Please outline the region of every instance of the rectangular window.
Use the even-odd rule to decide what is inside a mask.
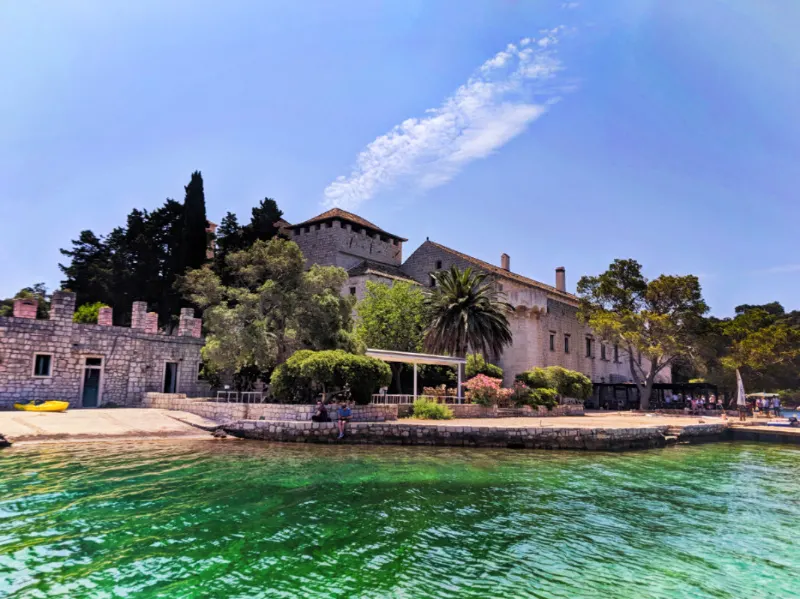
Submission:
[[[197,379],[198,381],[202,381],[206,379],[206,376],[203,362],[199,362],[198,364]]]
[[[431,288],[435,288],[436,286],[436,278],[432,275],[430,275],[430,286]]]
[[[569,335],[565,335],[564,340],[564,352],[568,354],[569,352],[570,354],[570,337]]]
[[[600,348],[601,356],[601,360],[607,360],[606,349],[605,343],[601,343]]]
[[[442,262],[441,260],[437,260],[436,263],[436,269],[438,270],[442,268]]]
[[[556,337],[555,333],[550,333],[549,338],[549,347],[550,351],[555,351],[555,337]]]
[[[497,289],[499,292],[503,292],[504,290],[503,285],[499,283],[497,285]]]
[[[85,365],[88,366],[102,366],[102,358],[86,358],[85,361]]]
[[[350,295],[356,295],[356,287],[350,287]]]
[[[614,357],[614,361],[615,363],[619,363],[619,350],[618,345],[614,345],[613,352]]]
[[[590,358],[593,357],[593,346],[592,348],[593,341],[592,339],[587,337],[585,340],[585,343],[586,357]]]
[[[49,377],[51,374],[51,366],[52,356],[49,354],[35,354],[34,369],[33,376],[40,377]]]

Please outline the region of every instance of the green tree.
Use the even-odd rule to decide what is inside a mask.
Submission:
[[[304,270],[305,259],[296,244],[280,238],[275,238],[268,242],[258,241],[250,248],[230,255],[228,261],[234,283],[226,287],[209,266],[189,271],[182,281],[182,287],[190,301],[204,310],[204,318],[207,334],[203,357],[216,369],[229,375],[249,366],[267,373],[299,349],[356,349],[352,333],[352,299],[341,296],[340,291],[347,279],[347,273],[342,268],[314,266],[308,271]]]
[[[207,255],[209,244],[209,239],[206,231],[208,224],[206,213],[204,190],[201,171],[194,171],[191,176],[189,184],[185,186],[185,197],[183,207],[183,229],[181,249],[183,253],[181,263],[182,269],[195,269],[200,267],[208,260]]]
[[[250,223],[243,230],[243,239],[246,246],[252,245],[257,240],[268,241],[275,237],[279,234],[279,230],[275,223],[282,219],[283,213],[279,208],[275,200],[270,198],[265,198],[258,205],[252,209]]]
[[[502,379],[504,374],[502,368],[490,363],[480,354],[473,353],[468,355],[467,354],[465,372],[468,379],[473,377],[479,374],[483,374],[492,378],[497,378]]]
[[[696,361],[700,356],[702,318],[709,309],[702,297],[701,288],[697,277],[691,275],[685,276],[662,275],[650,282],[641,274],[641,265],[634,260],[618,260],[613,262],[607,271],[597,276],[585,276],[580,279],[577,289],[581,299],[580,316],[596,333],[609,342],[621,346],[627,351],[629,366],[640,395],[641,409],[648,410],[652,388],[658,374],[677,360]]]
[[[75,312],[73,316],[73,322],[87,324],[97,324],[99,315],[99,310],[107,306],[101,302],[96,302],[89,304],[85,304],[79,307]]]
[[[483,354],[497,356],[501,355],[505,347],[513,343],[508,317],[512,308],[505,300],[505,296],[495,288],[486,274],[469,268],[462,271],[453,265],[449,270],[438,272],[433,276],[437,286],[426,300],[426,307],[430,315],[430,324],[426,333],[425,344],[430,351],[464,357],[470,349]]]
[[[20,299],[35,299],[37,302],[37,319],[49,319],[50,300],[48,292],[44,283],[37,283],[29,287],[25,287],[15,294],[13,298],[9,298],[4,300],[0,300],[0,317],[6,316],[7,317],[13,316],[13,305],[15,300]]]
[[[214,270],[226,286],[232,282],[232,275],[228,267],[227,262],[228,256],[235,252],[245,249],[244,237],[242,228],[239,224],[236,214],[228,212],[222,220],[216,231],[216,250],[214,260]]]
[[[409,352],[419,352],[422,346],[427,322],[424,303],[425,297],[419,286],[408,282],[399,281],[390,286],[385,284],[368,281],[366,285],[366,295],[356,306],[357,321],[356,332],[357,338],[369,348]],[[400,374],[403,367],[402,363],[391,363],[393,385],[395,392],[400,393]]]
[[[73,240],[71,249],[61,249],[60,253],[70,259],[69,265],[58,264],[65,277],[62,283],[62,287],[69,289],[76,293],[76,301],[78,305],[93,301],[108,301],[112,286],[112,269],[110,249],[103,239],[94,234],[91,230],[83,230],[77,240]]]

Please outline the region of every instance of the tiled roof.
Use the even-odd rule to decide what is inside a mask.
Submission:
[[[403,273],[399,267],[371,261],[365,260],[348,270],[348,276],[373,275],[419,284],[419,283]]]
[[[500,267],[457,251],[432,241],[426,241],[426,242],[441,250],[464,260],[472,264],[477,268],[484,271],[516,282],[525,285],[538,288],[574,302],[579,301],[576,295],[567,292],[561,291],[554,287],[504,269]]]
[[[303,222],[291,226],[292,229],[330,220],[337,219],[356,224],[375,232],[382,233],[390,237],[403,241],[408,241],[406,239],[390,233],[384,230],[367,220],[357,215],[338,208],[334,208]]]

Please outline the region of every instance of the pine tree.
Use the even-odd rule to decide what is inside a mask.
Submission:
[[[231,285],[231,280],[230,269],[226,262],[229,255],[245,248],[243,228],[239,225],[237,217],[234,213],[228,212],[222,220],[216,232],[217,237],[216,242],[216,251],[214,265],[214,270],[220,278],[224,285]]]
[[[277,236],[279,232],[279,230],[276,224],[283,216],[283,212],[279,209],[275,200],[270,198],[265,198],[258,205],[252,209],[251,222],[244,229],[244,237],[245,247],[248,247],[258,240],[268,241]]]
[[[199,170],[192,173],[190,182],[185,188],[185,198],[183,208],[183,225],[181,270],[200,268],[207,260],[207,255],[209,244],[205,203],[202,174]]]

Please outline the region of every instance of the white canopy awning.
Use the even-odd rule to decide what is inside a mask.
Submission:
[[[387,350],[377,349],[367,349],[366,355],[386,362],[413,364],[413,395],[416,399],[418,395],[418,379],[417,366],[420,364],[450,366],[456,368],[457,372],[457,394],[459,401],[462,396],[462,366],[466,364],[466,359],[456,357]]]

